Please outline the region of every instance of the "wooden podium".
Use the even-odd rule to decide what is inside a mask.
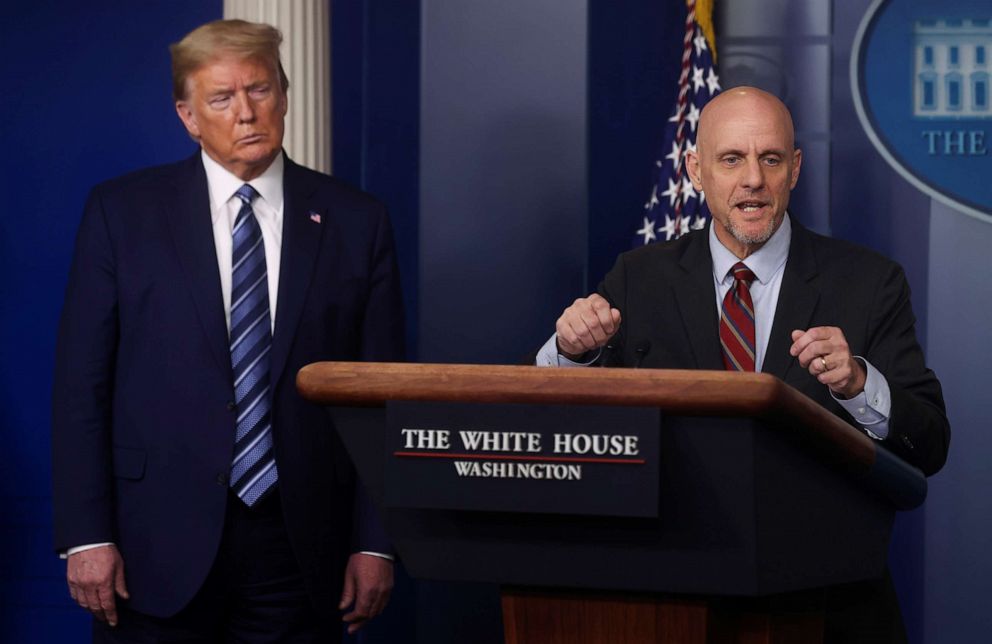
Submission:
[[[512,643],[670,642],[675,643],[770,642],[811,644],[823,640],[823,587],[882,576],[894,512],[919,506],[927,494],[924,475],[800,393],[769,374],[679,370],[571,369],[500,366],[372,363],[317,363],[300,370],[296,384],[304,398],[325,405],[411,576],[422,578],[500,583],[506,640]],[[388,439],[387,408],[403,401],[538,408],[543,406],[655,408],[661,411],[658,454],[659,482],[657,512],[648,517],[516,512],[478,500],[478,507],[398,507],[387,502],[387,472],[393,457]]]

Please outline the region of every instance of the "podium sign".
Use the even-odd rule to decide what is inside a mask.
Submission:
[[[387,402],[385,497],[387,507],[641,517],[658,517],[660,412],[657,408],[602,406],[397,402]]]

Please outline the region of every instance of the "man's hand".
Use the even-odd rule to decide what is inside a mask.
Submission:
[[[125,582],[123,560],[115,545],[107,545],[86,550],[67,556],[67,578],[70,594],[79,605],[93,614],[96,619],[116,627],[118,620],[115,594],[127,600],[129,596]]]
[[[343,616],[343,621],[349,624],[347,633],[354,634],[369,620],[382,612],[388,601],[393,585],[393,564],[390,560],[372,555],[357,553],[351,555],[346,568],[342,596],[338,608],[342,611],[351,606],[352,610]]]
[[[559,353],[574,361],[585,353],[606,345],[610,339],[618,330],[621,318],[620,311],[611,307],[606,299],[595,293],[588,297],[576,299],[574,303],[565,310],[556,323],[557,342]]]
[[[867,374],[863,366],[851,355],[849,347],[843,332],[838,327],[815,327],[808,330],[794,330],[791,335],[793,342],[789,353],[798,359],[801,366],[841,398],[849,399],[863,392]]]

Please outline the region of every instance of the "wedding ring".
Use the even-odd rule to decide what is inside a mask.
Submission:
[[[821,365],[823,369],[824,373],[825,372],[829,370],[829,368],[825,359],[822,355],[820,358]]]

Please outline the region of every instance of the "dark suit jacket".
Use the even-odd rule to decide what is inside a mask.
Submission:
[[[123,555],[132,608],[159,617],[176,613],[195,595],[213,563],[222,532],[235,430],[230,352],[210,216],[206,178],[199,152],[184,162],[144,170],[97,186],[90,195],[79,231],[57,343],[53,411],[54,518],[56,550],[107,540],[117,543]],[[370,196],[286,159],[284,174],[284,217],[278,297],[272,352],[273,431],[285,525],[313,599],[324,608],[335,605],[347,550],[385,550],[389,547],[372,513],[354,506],[354,473],[323,409],[299,398],[294,381],[300,367],[318,360],[398,360],[403,358],[402,306],[391,231],[385,208]],[[363,517],[353,534],[353,512]]]
[[[866,358],[889,382],[892,398],[888,436],[882,444],[929,475],[940,469],[946,458],[950,433],[940,386],[933,372],[926,367],[922,350],[916,340],[909,288],[902,270],[896,263],[859,246],[813,233],[792,220],[792,237],[774,320],[762,370],[780,378],[854,425],[852,418],[830,397],[829,392],[790,355],[791,330],[833,325],[843,330],[853,354]],[[602,357],[609,365],[723,370],[708,231],[702,229],[669,243],[649,245],[621,255],[598,289],[622,314],[621,328]]]
[[[808,373],[789,353],[792,330],[835,325],[843,330],[853,354],[864,357],[887,378],[893,400],[885,446],[928,474],[934,474],[945,463],[950,432],[939,382],[927,367],[915,334],[908,284],[899,265],[859,246],[815,234],[792,220],[792,237],[774,320],[762,370],[779,377],[853,425],[853,420],[830,396],[827,388]],[[671,242],[647,246],[622,254],[597,290],[622,313],[621,327],[599,359],[610,366],[641,366],[647,368],[724,369],[719,341],[718,316],[707,230],[701,230]],[[825,643],[905,642],[906,637],[889,573],[884,577],[825,589]],[[783,595],[788,602],[815,596],[816,591]]]

